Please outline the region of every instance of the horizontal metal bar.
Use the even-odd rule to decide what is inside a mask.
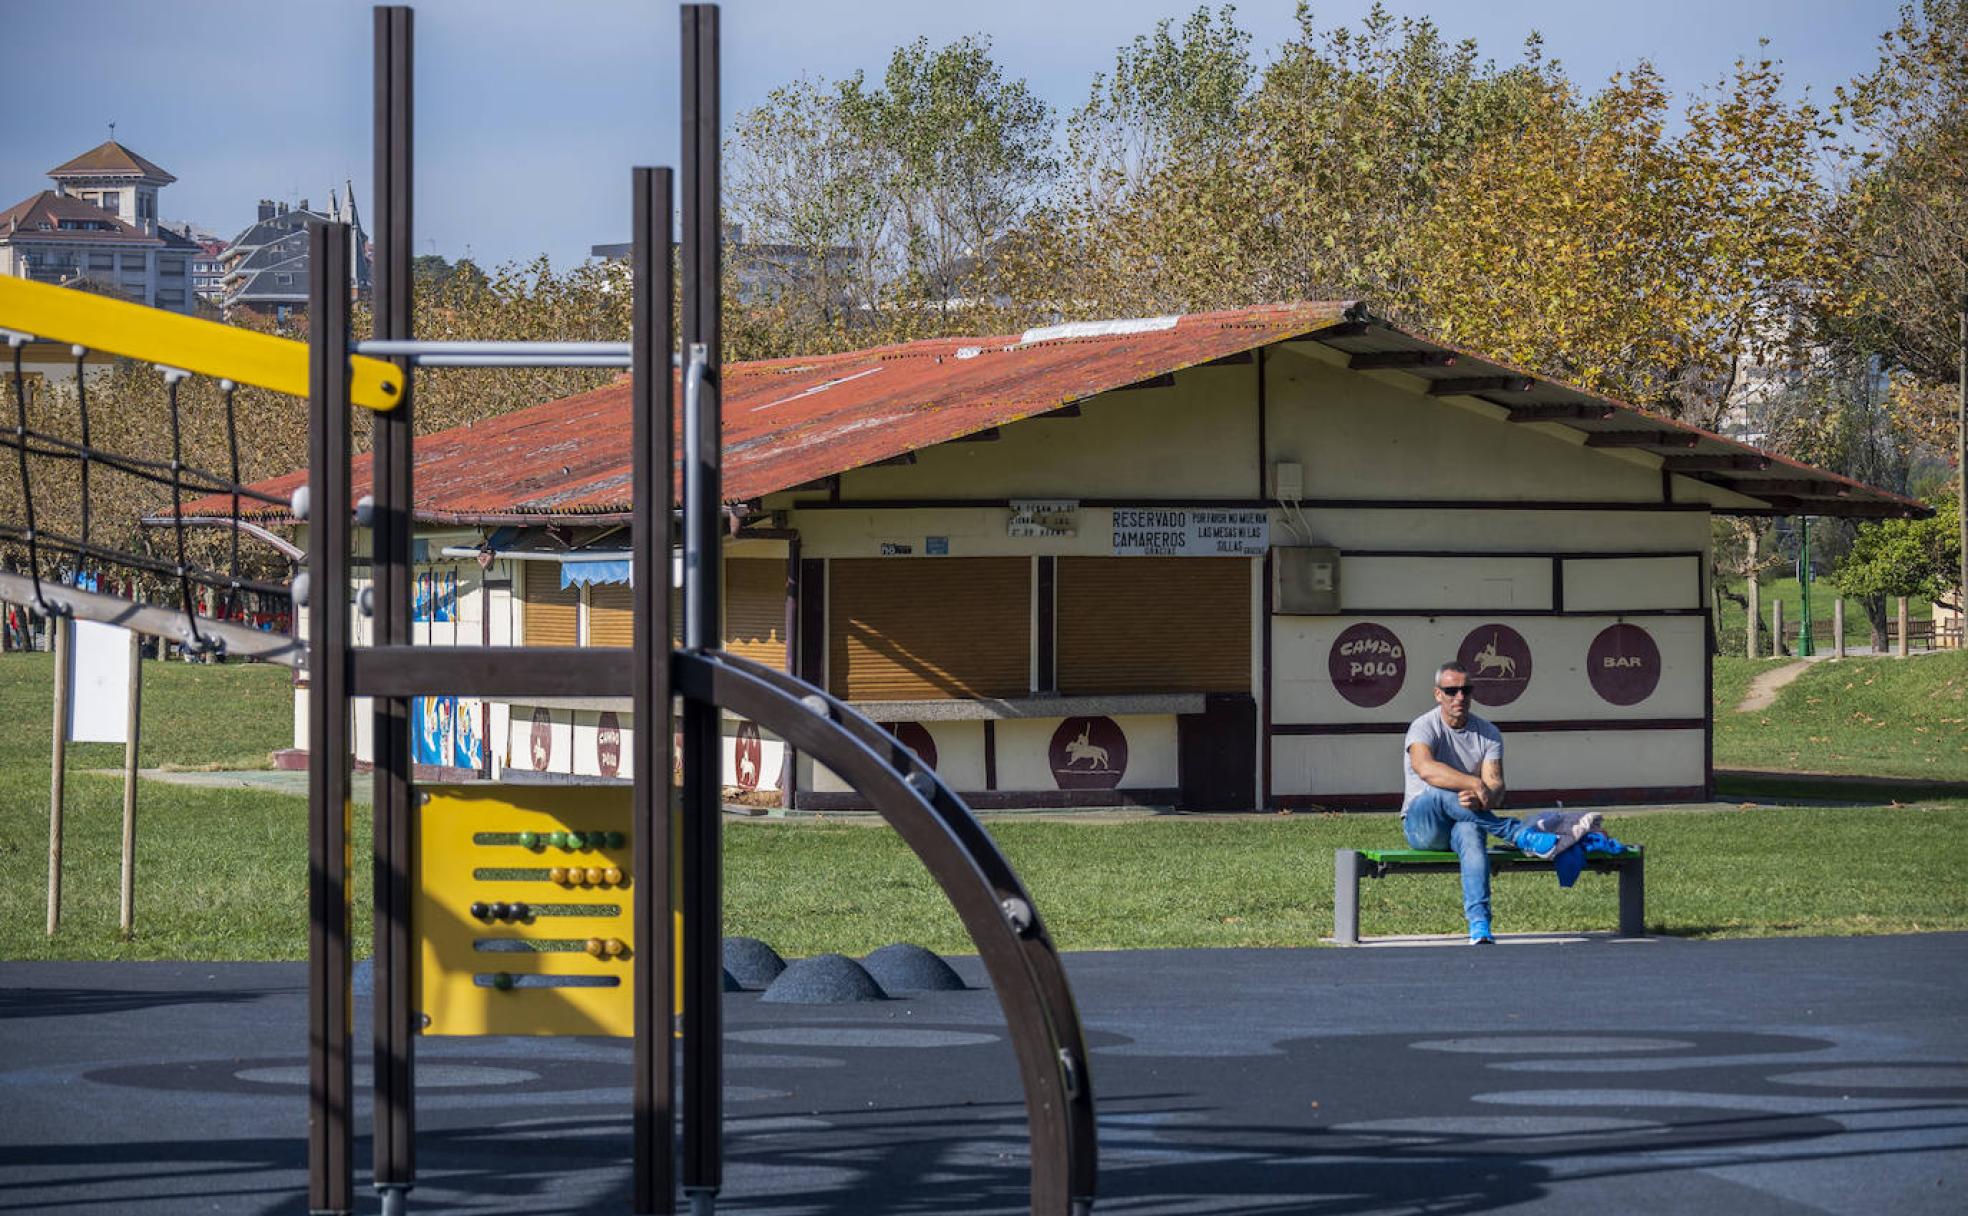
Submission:
[[[627,368],[630,364],[628,355],[503,355],[440,354],[407,357],[408,362],[420,367],[441,368]]]
[[[0,275],[0,328],[215,378],[223,378],[299,397],[308,396],[308,344],[73,289]],[[350,400],[372,410],[391,410],[402,400],[402,370],[374,358],[351,358]]]
[[[631,343],[625,342],[561,341],[500,341],[382,340],[359,341],[355,347],[358,353],[382,358],[417,357],[436,355],[502,355],[536,357],[584,356],[629,356]]]
[[[94,621],[164,638],[182,645],[193,645],[187,614],[183,610],[150,605],[74,588],[43,579],[40,585],[43,599],[51,607],[82,620]],[[305,667],[306,647],[290,635],[259,630],[200,616],[198,620],[199,635],[223,643],[222,653],[228,658],[249,658],[289,667]],[[0,601],[34,607],[34,586],[30,577],[0,572]]]
[[[397,645],[356,648],[350,652],[350,695],[402,697],[433,694],[512,698],[530,696],[633,696],[633,650],[621,647],[519,647]]]

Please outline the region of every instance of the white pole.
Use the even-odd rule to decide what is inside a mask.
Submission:
[[[68,616],[55,616],[53,620],[55,677],[51,774],[46,933],[51,937],[58,931],[60,918],[62,849],[64,803],[65,749],[73,674],[72,663],[73,626]]]
[[[1908,635],[1909,625],[1908,598],[1900,595],[1897,599],[1897,615],[1898,637],[1896,651],[1897,657],[1909,657],[1910,652]]]
[[[1845,629],[1844,624],[1844,600],[1841,596],[1834,599],[1833,608],[1834,634],[1834,657],[1842,659],[1846,657]]]
[[[134,878],[137,784],[142,674],[141,661],[141,635],[131,630],[125,752],[121,866],[120,932],[126,941],[134,932]]]

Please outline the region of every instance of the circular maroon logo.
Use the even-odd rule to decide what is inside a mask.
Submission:
[[[1659,682],[1661,663],[1658,647],[1649,634],[1639,626],[1622,623],[1610,626],[1600,632],[1590,645],[1587,660],[1589,681],[1601,697],[1615,705],[1632,705],[1643,701],[1653,693]]]
[[[1048,749],[1048,760],[1058,787],[1062,789],[1112,789],[1118,785],[1126,769],[1128,758],[1127,740],[1120,727],[1109,717],[1075,717],[1065,719],[1053,734]]]
[[[1472,631],[1462,642],[1456,658],[1467,670],[1475,701],[1488,706],[1505,706],[1517,699],[1528,685],[1532,672],[1532,660],[1529,646],[1517,631],[1502,624],[1485,624]]]
[[[762,743],[758,727],[752,721],[742,720],[736,726],[733,748],[733,759],[735,782],[739,788],[750,790],[758,788],[762,766]]]
[[[891,722],[880,725],[919,758],[923,764],[932,769],[937,766],[938,752],[933,738],[928,730],[918,722]]]
[[[1405,680],[1406,662],[1404,647],[1393,632],[1376,623],[1360,623],[1347,628],[1335,639],[1329,654],[1329,672],[1335,688],[1349,702],[1362,707],[1375,707],[1386,704],[1398,694]]]
[[[596,752],[597,768],[602,775],[614,777],[619,773],[622,750],[622,733],[618,716],[612,711],[604,711],[599,715],[596,734]]]
[[[531,719],[530,750],[533,770],[546,771],[550,763],[552,750],[552,725],[550,713],[545,707],[534,709]]]

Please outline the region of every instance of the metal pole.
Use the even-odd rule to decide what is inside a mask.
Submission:
[[[134,932],[134,878],[136,827],[137,782],[140,736],[142,670],[141,635],[132,629],[129,633],[129,661],[130,675],[127,701],[121,858],[119,926],[122,937],[128,939]]]
[[[347,224],[310,224],[310,508],[308,624],[309,648],[309,1070],[309,1211],[316,1214],[351,1212],[353,1183],[351,917],[348,865],[351,824],[351,791],[349,667],[350,476],[349,465],[349,270],[352,239]]]
[[[73,677],[73,621],[68,615],[57,615],[51,621],[54,637],[54,684],[48,864],[46,934],[52,936],[58,932],[61,912],[65,785],[65,754]]]
[[[1812,657],[1814,653],[1813,622],[1811,607],[1811,585],[1810,516],[1801,516],[1799,571],[1801,601],[1799,657]]]
[[[1841,659],[1847,657],[1846,650],[1844,612],[1844,598],[1840,596],[1833,601],[1834,644],[1834,657]]]
[[[1775,598],[1772,603],[1772,657],[1782,657],[1785,652],[1783,611],[1783,601]]]
[[[1898,596],[1897,601],[1897,625],[1898,635],[1895,652],[1898,657],[1906,657],[1910,656],[1908,596]]]
[[[634,1211],[640,1216],[671,1216],[676,1190],[672,1018],[676,962],[673,936],[671,714],[669,607],[673,449],[673,278],[670,254],[674,177],[668,168],[635,168],[633,175],[633,463],[632,585],[635,743],[633,748],[634,982],[633,1103]]]
[[[374,808],[372,830],[374,972],[376,985],[373,1007],[373,1176],[387,1215],[400,1211],[415,1177],[414,1045],[412,973],[415,951],[412,919],[414,786],[410,698],[374,698],[372,742]],[[413,338],[414,12],[408,5],[391,5],[374,9],[373,121],[374,221],[377,225],[374,273],[374,337],[399,344]],[[374,645],[390,646],[412,642],[414,375],[407,361],[401,361],[403,393],[396,409],[376,414],[372,422],[373,475],[372,560]]]
[[[682,7],[682,339],[686,373],[684,491],[685,648],[715,651],[721,639],[721,593],[720,227],[718,7],[694,3]],[[684,703],[684,777],[681,851],[684,912],[683,980],[684,994],[682,1186],[695,1212],[709,1210],[721,1185],[722,1009],[721,916],[721,711],[708,700],[687,698]]]
[[[1959,538],[1961,543],[1960,566],[1955,618],[1957,645],[1968,651],[1968,251],[1961,251],[1963,284],[1960,299],[1958,344],[1959,414],[1957,431],[1958,515]]]

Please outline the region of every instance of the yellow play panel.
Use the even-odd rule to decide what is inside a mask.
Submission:
[[[626,786],[475,785],[418,787],[429,799],[415,810],[419,865],[414,918],[421,940],[415,986],[417,1007],[427,1018],[423,1033],[439,1035],[633,1035],[633,956],[632,790]]]

